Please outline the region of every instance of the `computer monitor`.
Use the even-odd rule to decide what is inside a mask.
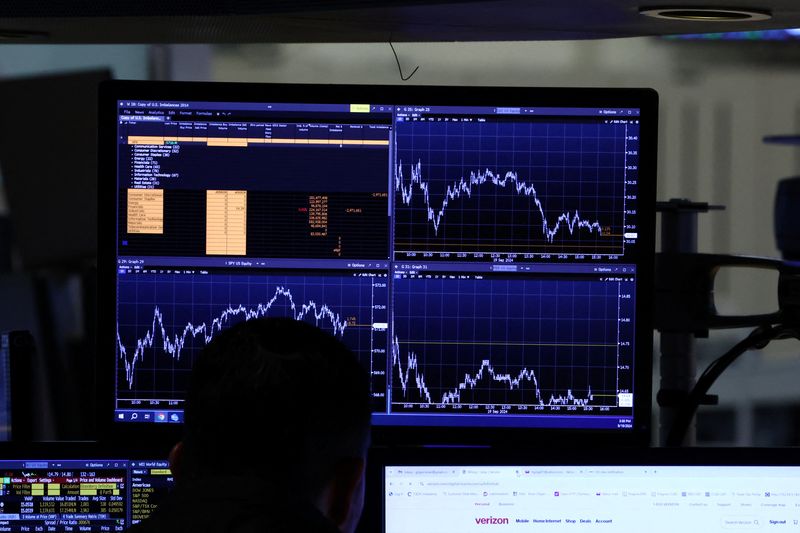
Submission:
[[[174,481],[166,459],[132,457],[124,452],[113,453],[95,449],[91,446],[50,444],[45,446],[28,446],[24,449],[0,447],[0,530],[13,532],[30,531],[122,531],[151,515],[173,488]]]
[[[239,321],[266,316],[286,316],[312,323],[344,340],[370,373],[374,426],[423,439],[507,434],[515,429],[582,431],[624,438],[649,438],[652,326],[651,311],[657,112],[657,93],[644,89],[569,89],[283,85],[111,82],[101,87],[101,320],[99,351],[102,419],[118,429],[181,423],[184,394],[193,359],[220,331]]]
[[[388,461],[382,464],[382,524],[376,530],[386,533],[417,533],[421,531],[442,533],[499,530],[511,532],[552,531],[612,531],[616,533],[672,533],[677,531],[727,532],[733,530],[760,531],[791,531],[800,529],[799,485],[800,481],[800,459],[790,451],[749,449],[731,450],[653,450],[623,454],[594,450],[591,455],[574,451],[572,455],[529,453],[526,461],[514,463],[507,458],[494,462],[483,454],[474,452],[464,461],[449,459],[438,463],[432,458],[421,463]]]
[[[0,100],[14,103],[0,117],[0,164],[10,212],[12,236],[22,262],[28,269],[45,268],[77,269],[93,262],[97,252],[97,213],[94,207],[97,203],[97,87],[100,82],[111,78],[111,72],[106,69],[2,80],[0,84]],[[27,139],[40,135],[43,121],[52,124],[47,134],[60,140],[49,148],[46,158]]]

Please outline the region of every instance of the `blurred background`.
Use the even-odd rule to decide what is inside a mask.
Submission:
[[[699,251],[778,257],[772,222],[776,183],[782,178],[800,174],[800,147],[762,143],[766,135],[800,133],[800,31],[750,32],[735,40],[716,35],[693,38],[644,38],[574,41],[479,43],[399,43],[395,45],[405,75],[420,67],[410,80],[402,82],[389,44],[118,45],[0,45],[0,95],[5,106],[0,115],[0,331],[23,329],[32,331],[38,351],[32,389],[35,396],[34,436],[41,439],[77,439],[93,437],[93,308],[96,243],[95,112],[95,83],[102,78],[206,81],[537,86],[652,87],[660,93],[658,200],[680,197],[724,205],[728,208],[700,216]],[[710,391],[721,396],[719,406],[701,408],[698,420],[698,443],[706,445],[763,446],[800,445],[800,342],[778,341],[761,351],[747,352]],[[720,313],[755,314],[777,309],[777,275],[744,269],[720,274],[715,296]],[[747,334],[747,330],[727,330],[697,341],[699,369]],[[83,121],[71,121],[60,130],[50,124],[46,100],[74,102]],[[35,181],[19,179],[32,164],[58,173],[60,185],[45,196]],[[64,154],[46,153],[51,145],[36,142],[35,132],[41,120],[48,120],[47,131],[64,137]],[[19,143],[19,122],[27,122],[32,132],[25,143]],[[654,339],[655,365],[658,369],[658,335]],[[30,79],[47,75],[46,85]],[[14,119],[14,138],[7,124]]]

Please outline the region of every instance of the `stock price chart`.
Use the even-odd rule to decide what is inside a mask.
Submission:
[[[221,331],[240,321],[263,317],[287,317],[309,322],[339,338],[352,349],[368,370],[385,367],[385,360],[375,361],[376,353],[385,355],[385,350],[373,351],[386,346],[387,303],[386,274],[364,272],[344,274],[310,275],[294,272],[259,274],[165,272],[165,270],[120,274],[117,341],[118,371],[117,381],[118,408],[149,406],[181,406],[192,364],[199,351]],[[375,380],[372,394],[380,399],[384,395],[383,380]]]
[[[394,176],[395,258],[487,259],[496,256],[538,258],[554,256],[598,258],[623,255],[625,251],[625,233],[633,233],[635,211],[626,207],[627,188],[635,186],[638,125],[616,121],[574,122],[523,122],[449,118],[445,120],[400,121],[397,125],[397,163]]]
[[[625,406],[630,396],[632,348],[627,339],[632,329],[633,303],[630,292],[633,286],[631,278],[581,278],[525,279],[495,276],[442,274],[403,276],[394,280],[394,299],[391,390],[393,412],[428,412],[432,409],[460,413],[532,414],[536,411],[605,411]]]

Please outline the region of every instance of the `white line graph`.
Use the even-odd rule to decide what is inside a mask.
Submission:
[[[422,160],[410,166],[411,177],[407,183],[404,177],[402,160],[397,166],[395,182],[395,191],[400,192],[403,204],[411,207],[416,187],[421,193],[423,202],[427,210],[427,220],[433,224],[434,230],[437,236],[450,201],[459,199],[464,195],[471,199],[475,190],[486,183],[490,183],[497,187],[514,191],[518,195],[527,196],[531,198],[542,219],[541,231],[547,242],[552,243],[559,231],[563,228],[571,235],[579,229],[584,229],[591,233],[601,233],[602,227],[599,221],[581,218],[577,210],[571,212],[562,212],[552,223],[548,221],[544,208],[533,184],[520,180],[516,172],[508,171],[502,177],[488,168],[482,171],[470,172],[468,179],[463,177],[447,186],[442,200],[438,207],[433,206],[430,196],[430,184],[424,180],[422,173]]]
[[[128,358],[128,350],[121,340],[118,328],[117,339],[119,356],[123,363],[129,388],[133,388],[133,383],[137,362],[144,358],[145,349],[155,347],[159,335],[162,340],[161,347],[164,353],[176,359],[180,359],[182,350],[188,338],[200,337],[204,344],[210,343],[216,333],[220,332],[228,323],[232,317],[241,317],[246,320],[268,316],[273,304],[280,299],[285,299],[291,309],[294,320],[305,320],[313,317],[315,325],[324,329],[329,329],[336,335],[343,335],[347,326],[346,321],[326,305],[310,301],[297,305],[289,289],[279,286],[270,300],[253,308],[248,308],[243,305],[229,306],[221,312],[220,316],[215,318],[209,323],[203,322],[199,324],[187,323],[183,330],[172,335],[168,333],[164,325],[163,315],[159,308],[155,306],[152,326],[143,337],[137,339],[132,357]]]
[[[419,367],[417,354],[413,352],[408,352],[406,366],[404,370],[401,349],[399,343],[395,336],[392,347],[392,365],[400,380],[403,393],[408,394],[409,386],[413,385],[421,396],[430,404],[450,405],[461,403],[462,391],[475,389],[481,380],[488,379],[512,390],[520,390],[527,381],[534,387],[535,401],[531,404],[543,406],[568,405],[587,406],[593,399],[591,385],[585,398],[577,398],[569,388],[565,395],[550,394],[548,399],[544,397],[540,388],[534,371],[526,368],[521,369],[515,376],[509,373],[496,372],[490,360],[484,359],[477,371],[472,374],[465,374],[463,381],[451,389],[443,393],[441,400],[432,398],[431,394],[426,384],[424,375]],[[414,375],[414,384],[410,383],[412,371]]]

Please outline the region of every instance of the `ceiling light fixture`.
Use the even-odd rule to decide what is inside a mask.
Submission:
[[[655,8],[649,7],[640,9],[640,14],[650,17],[661,19],[677,21],[702,22],[727,22],[760,21],[772,19],[772,16],[770,12],[738,8],[704,7],[685,7],[674,6],[670,7],[659,7]]]

